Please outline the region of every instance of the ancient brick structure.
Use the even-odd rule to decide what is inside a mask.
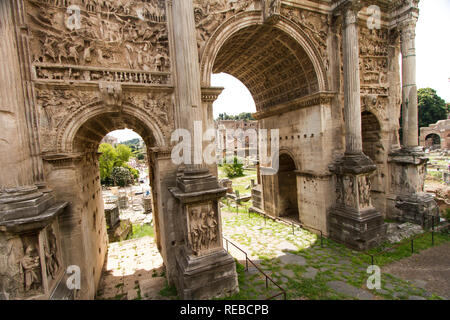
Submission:
[[[171,158],[171,134],[178,127],[194,132],[194,121],[202,121],[203,129],[214,128],[212,104],[223,89],[210,86],[212,72],[226,72],[238,78],[248,87],[256,103],[258,124],[261,129],[279,129],[280,174],[262,176],[261,208],[271,216],[297,212],[300,221],[354,248],[364,250],[382,241],[385,230],[383,218],[401,216],[403,203],[421,208],[426,160],[418,146],[414,30],[418,14],[418,0],[373,1],[343,0],[234,0],[2,0],[0,4],[0,129],[0,296],[8,298],[51,298],[53,290],[64,279],[66,266],[79,266],[81,274],[80,298],[94,298],[107,250],[107,234],[98,168],[98,145],[108,132],[125,128],[133,129],[144,138],[148,151],[157,244],[165,262],[169,283],[176,284],[182,298],[201,299],[228,295],[238,291],[234,260],[222,249],[221,220],[217,201],[226,191],[217,184],[215,165],[176,165]],[[400,147],[398,134],[400,109],[404,108],[404,145]],[[374,3],[380,10],[379,20],[372,20]],[[397,63],[400,53],[402,57],[403,75]]]

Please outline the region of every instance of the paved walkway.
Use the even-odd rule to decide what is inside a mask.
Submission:
[[[367,285],[368,275],[367,270],[369,262],[367,258],[358,253],[326,239],[324,241],[324,247],[320,247],[320,237],[307,231],[297,228],[293,236],[292,227],[255,215],[250,216],[243,214],[223,213],[223,232],[225,236],[249,254],[249,258],[257,262],[260,267],[288,292],[288,299],[358,299],[367,300],[390,299],[410,299],[419,300],[438,298],[432,293],[440,293],[431,287],[426,289],[383,271],[381,279],[382,285],[380,290],[368,290]],[[241,292],[237,298],[260,299],[262,294],[255,289],[261,288],[261,279],[252,274],[242,273],[241,278],[245,280],[245,286],[241,286]],[[232,255],[244,264],[244,255],[237,250],[229,246]]]
[[[109,244],[107,261],[105,265],[97,294],[97,299],[105,299],[132,300],[136,299],[151,300],[156,300],[167,299],[167,297],[161,295],[160,291],[166,287],[166,283],[163,268],[163,261],[161,256],[152,237],[144,237],[139,239],[113,243]]]
[[[314,234],[298,228],[292,234],[292,227],[255,215],[223,213],[223,230],[224,236],[246,251],[254,262],[287,291],[287,299],[354,299],[367,300],[390,299],[410,299],[415,300],[436,299],[438,295],[444,298],[448,298],[449,287],[450,243],[430,249],[382,268],[382,286],[380,290],[369,290],[366,285],[368,277],[367,270],[369,262],[367,257],[326,239],[322,248],[320,244],[320,238]],[[110,244],[108,256],[96,299],[175,299],[175,293],[167,287],[162,266],[163,262],[152,237],[146,237],[139,239]],[[250,265],[247,273],[238,265],[240,292],[234,299],[264,299],[280,293],[279,289],[262,277],[256,268]],[[245,267],[245,256],[238,250],[229,245],[230,253]]]
[[[419,254],[403,259],[384,268],[383,267],[383,272],[390,273],[403,279],[410,281],[416,285],[432,292],[435,292],[446,299],[450,299],[450,243],[447,243],[440,246],[431,248],[424,251]]]

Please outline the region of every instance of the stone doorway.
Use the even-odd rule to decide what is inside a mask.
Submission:
[[[296,168],[294,160],[287,154],[281,154],[279,158],[279,170],[277,175],[279,191],[278,207],[279,211],[279,216],[288,218],[292,220],[299,221],[298,203],[297,192],[297,187]]]
[[[438,135],[433,133],[428,135],[427,135],[425,139],[425,147],[428,148],[433,149],[431,150],[441,149],[441,137]]]

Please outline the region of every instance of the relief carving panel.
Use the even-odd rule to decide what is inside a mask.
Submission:
[[[219,242],[220,238],[219,233],[220,232],[218,224],[218,212],[217,214],[213,201],[206,204],[193,205],[187,206],[188,216],[189,245],[194,254],[198,256],[206,253],[222,245]]]
[[[169,83],[170,76],[161,74],[171,70],[166,19],[166,5],[164,0],[141,1],[109,0],[26,0],[27,23],[30,31],[30,45],[32,53],[32,60],[36,70],[35,78],[39,79],[56,80],[76,80],[93,81],[97,80],[142,83]],[[142,72],[129,73],[124,70],[138,70]],[[104,67],[117,70],[109,72],[104,71]]]

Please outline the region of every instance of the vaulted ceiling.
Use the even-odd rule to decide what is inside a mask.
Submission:
[[[274,27],[265,25],[258,25],[245,28],[236,33],[227,40],[220,50],[216,58],[213,70],[214,73],[225,72],[239,79],[250,90],[256,105],[257,111],[261,111],[271,107],[318,91],[318,80],[312,63],[303,48],[294,39],[284,32]]]

